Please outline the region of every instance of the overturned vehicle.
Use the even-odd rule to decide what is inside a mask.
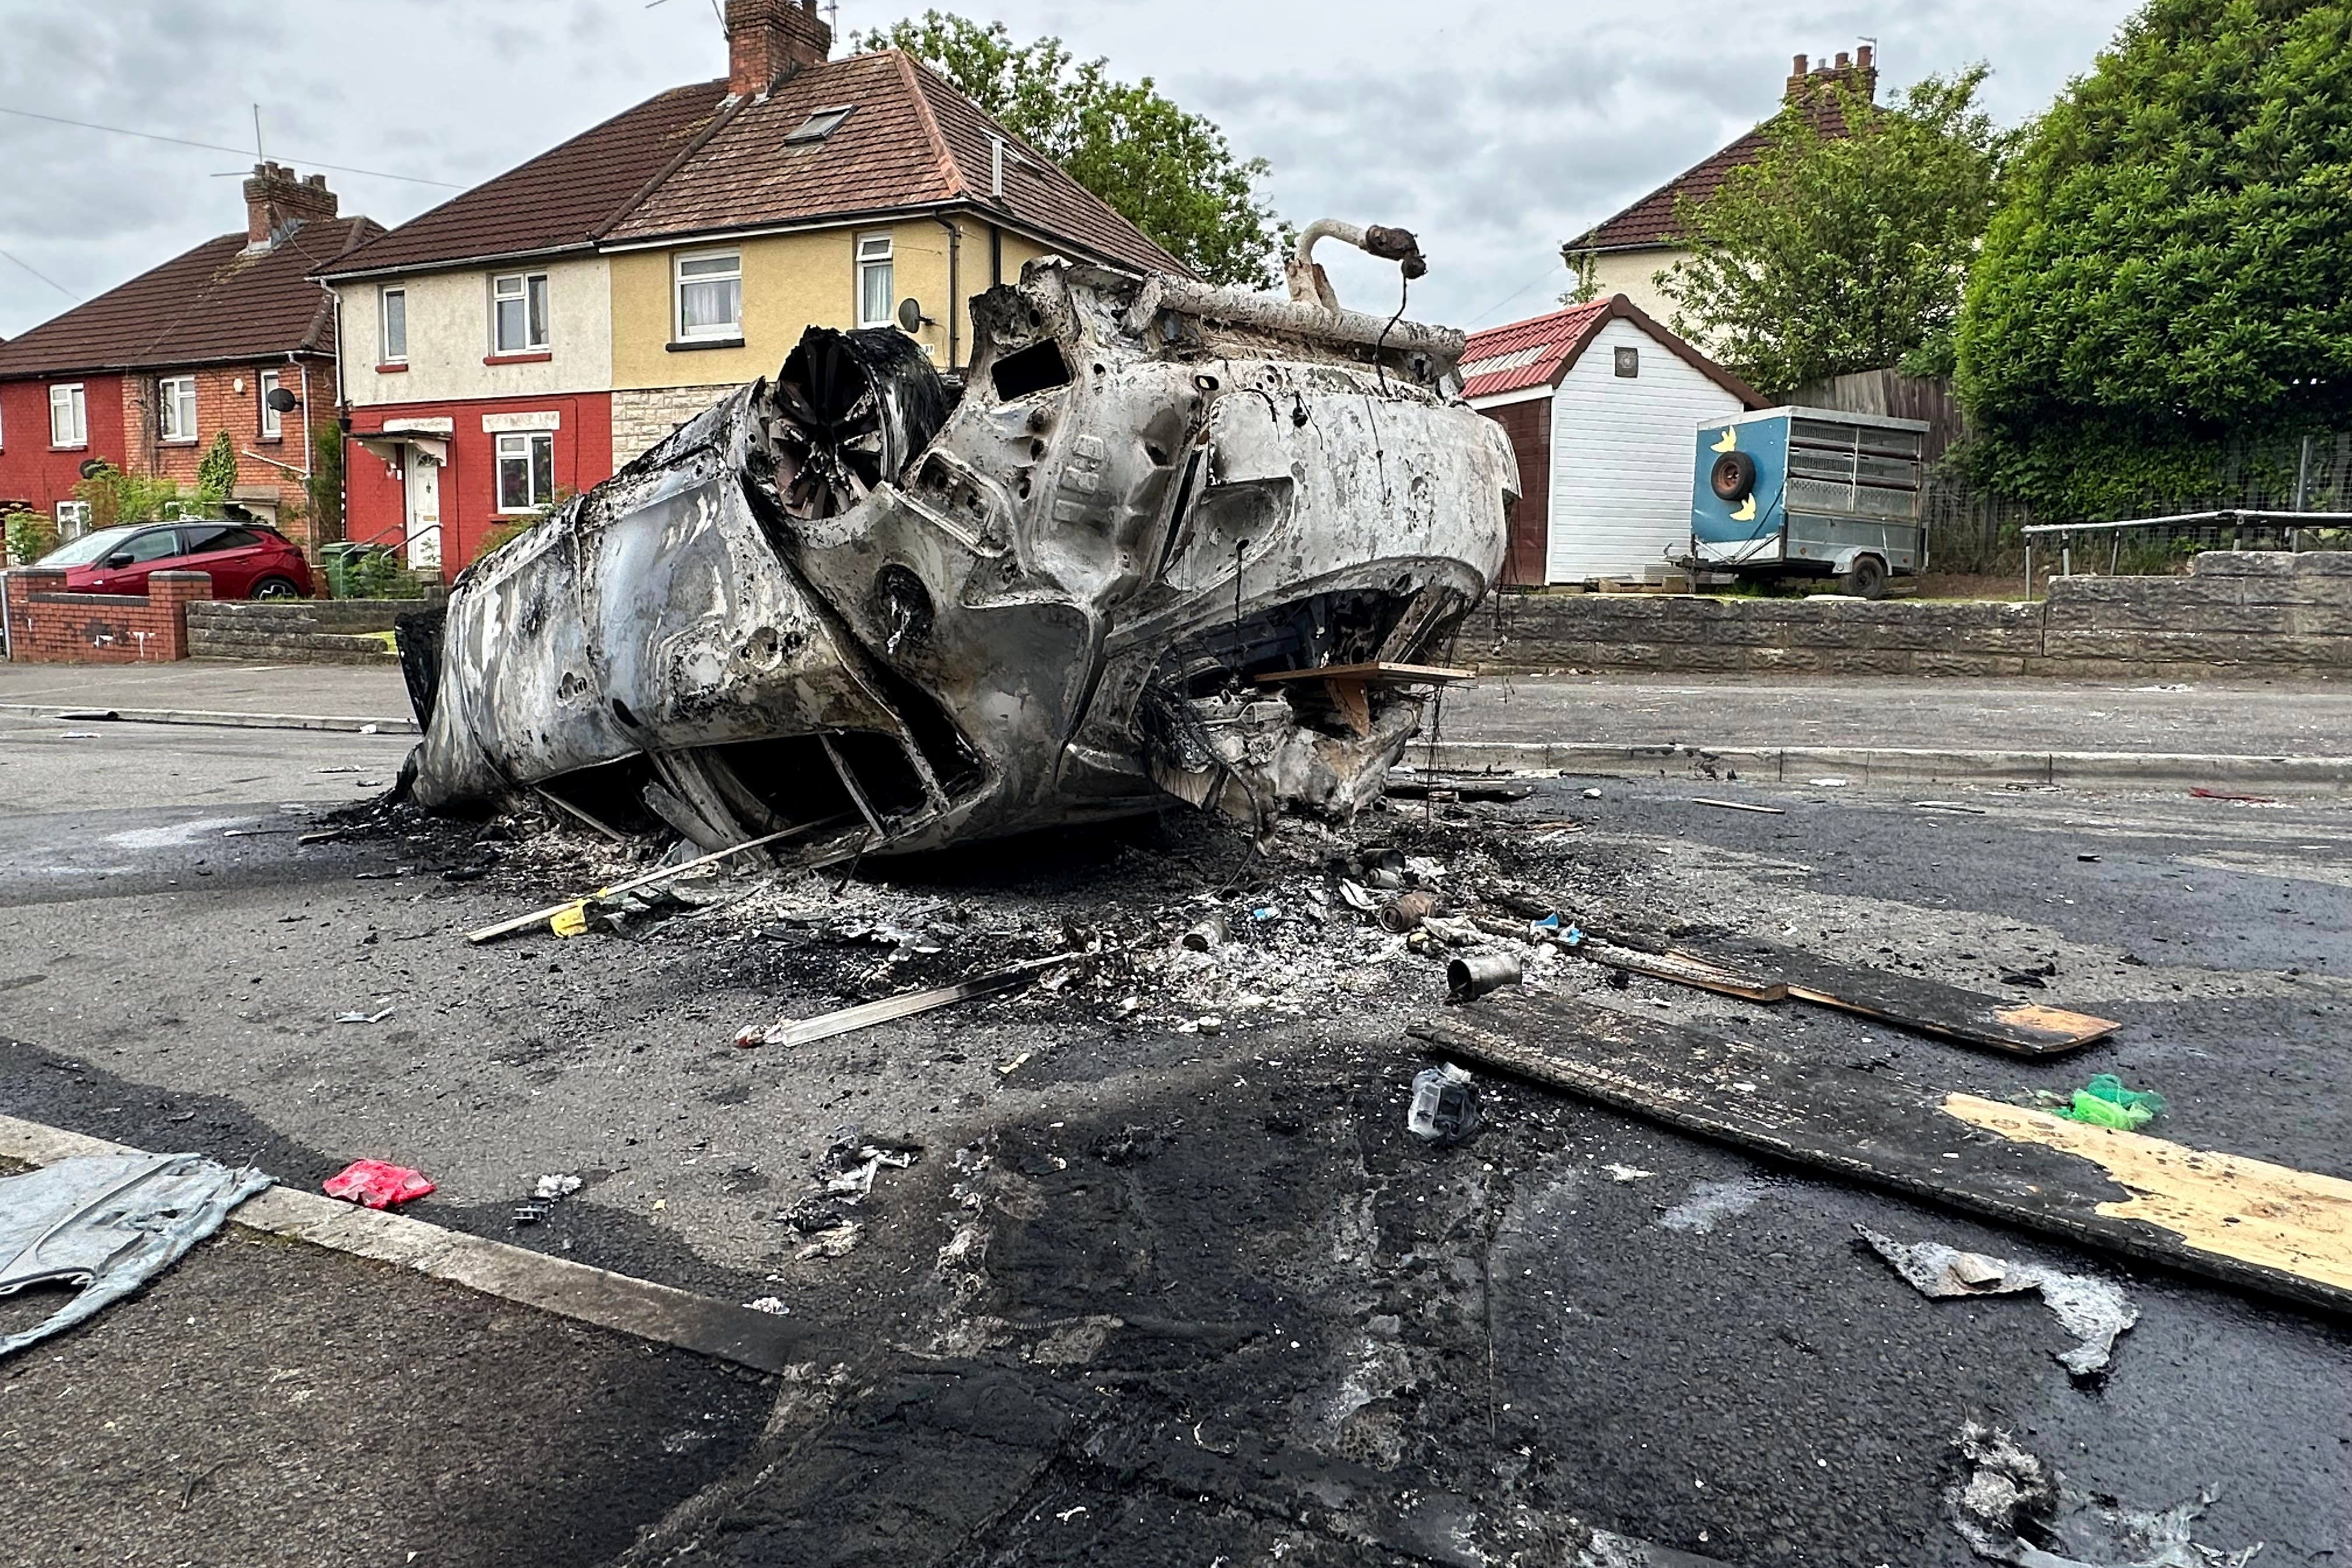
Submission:
[[[1173,795],[1268,834],[1286,810],[1343,820],[1374,796],[1414,731],[1456,629],[1500,571],[1517,467],[1500,429],[1455,396],[1459,332],[1338,310],[1311,260],[1295,300],[1047,259],[972,300],[973,356],[959,394],[901,332],[811,329],[773,381],[750,384],[459,577],[440,625],[408,627],[403,659],[425,735],[406,776],[426,808],[462,812],[534,788],[601,822],[659,820],[708,849],[800,828],[810,845],[887,854],[1157,809]]]

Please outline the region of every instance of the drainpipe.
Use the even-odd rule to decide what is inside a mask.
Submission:
[[[960,259],[961,229],[951,219],[936,216],[934,220],[945,229],[949,237],[949,283],[950,298],[947,303],[948,347],[948,371],[957,370],[960,353],[960,332],[958,310],[961,300]]]
[[[992,223],[990,226],[991,272],[992,288],[1002,286],[1003,279],[1003,229]]]

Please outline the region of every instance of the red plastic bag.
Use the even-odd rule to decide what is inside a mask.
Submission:
[[[322,1184],[325,1194],[375,1209],[384,1209],[432,1193],[436,1184],[417,1171],[371,1160],[357,1161]]]

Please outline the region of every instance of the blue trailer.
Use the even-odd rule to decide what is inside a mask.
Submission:
[[[1916,574],[1927,565],[1922,510],[1924,422],[1826,409],[1787,406],[1750,413],[1701,427],[1696,437],[1693,516],[1694,552],[1700,567],[1749,576],[1836,576],[1846,592],[1875,598],[1892,575]]]

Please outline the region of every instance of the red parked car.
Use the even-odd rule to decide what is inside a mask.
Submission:
[[[68,542],[38,561],[37,566],[68,568],[67,591],[145,595],[149,574],[159,570],[203,572],[212,576],[215,599],[311,597],[312,575],[300,552],[281,535],[263,525],[215,521],[127,525],[98,530]]]

